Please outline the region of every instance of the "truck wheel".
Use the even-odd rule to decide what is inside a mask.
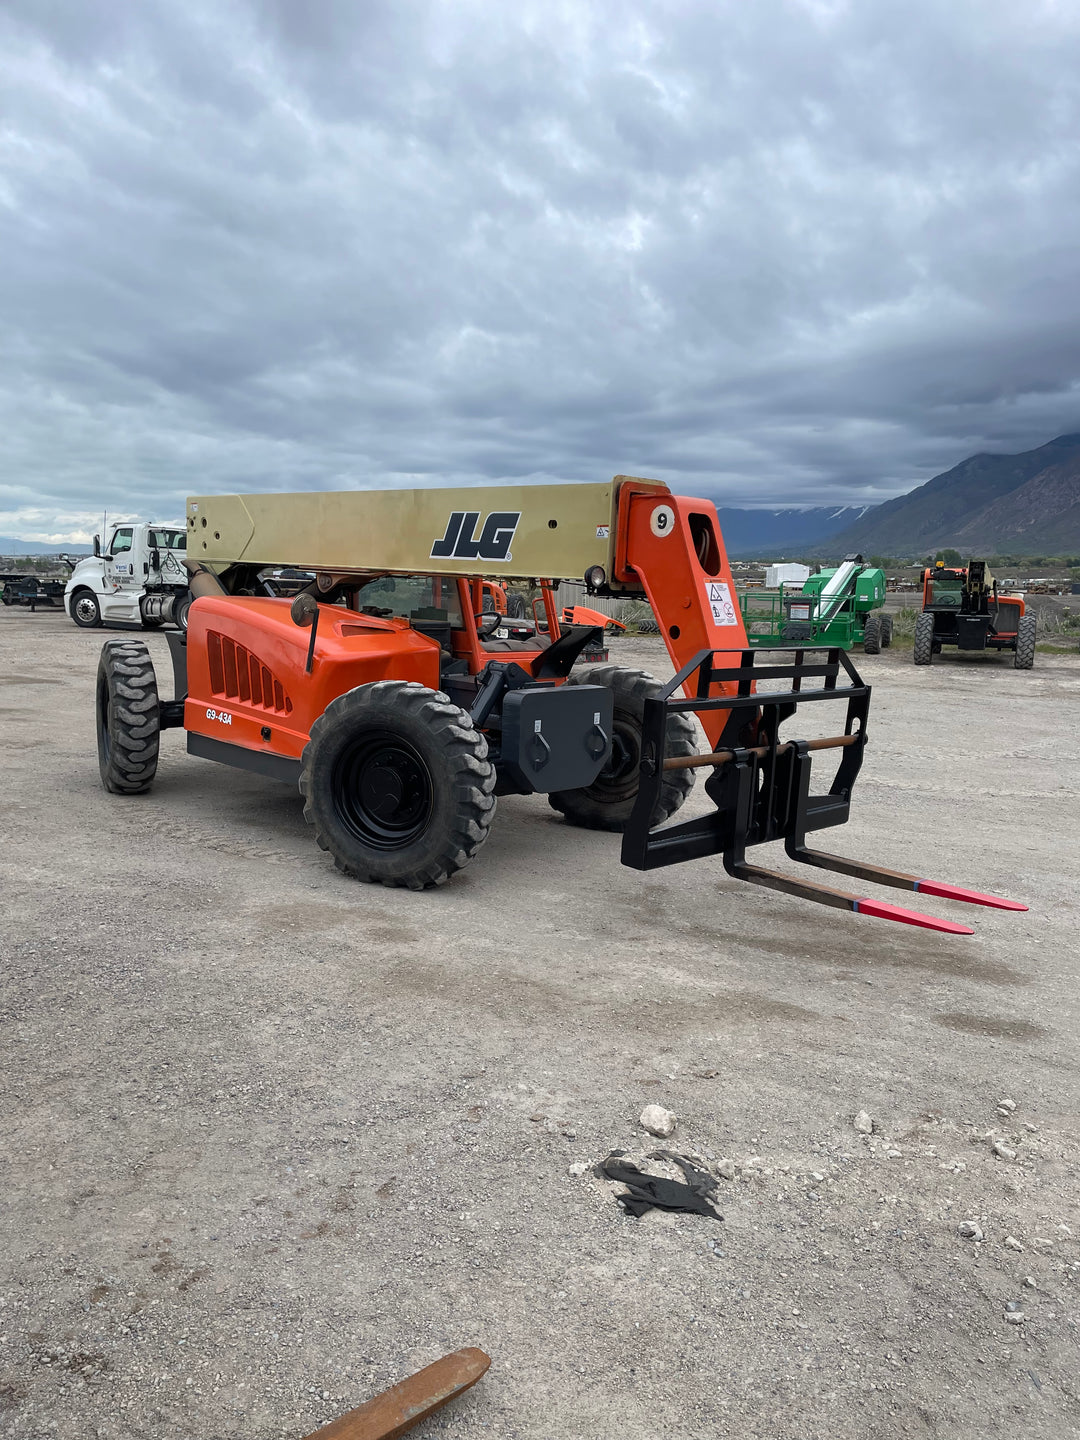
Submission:
[[[101,624],[100,606],[93,592],[88,589],[80,589],[73,593],[70,609],[71,617],[75,624],[81,628],[98,628]]]
[[[604,685],[614,693],[612,757],[592,786],[549,794],[549,803],[570,823],[580,827],[621,833],[633,809],[638,789],[644,701],[658,694],[662,684],[646,672],[617,666],[595,666],[575,671],[567,683]],[[660,797],[650,822],[655,827],[680,809],[694,785],[695,771],[688,769],[666,772]],[[688,756],[696,752],[695,730],[690,716],[672,713],[667,720],[665,756]]]
[[[1035,615],[1025,615],[1020,618],[1017,625],[1017,636],[1014,657],[1014,668],[1021,669],[1032,669],[1035,655],[1037,620]]]
[[[875,655],[880,653],[882,638],[880,620],[874,616],[869,616],[866,620],[864,626],[864,639],[863,644],[864,652],[869,655]]]
[[[99,769],[102,782],[107,791],[118,794],[138,794],[148,789],[156,773],[159,752],[160,708],[154,668],[145,642],[136,639],[108,640],[102,648],[97,677],[96,699]]]
[[[495,770],[488,757],[487,742],[468,716],[445,695],[414,682],[384,681],[358,687],[334,699],[314,725],[303,755],[299,786],[305,798],[304,817],[314,826],[316,840],[342,872],[368,882],[419,890],[442,883],[472,859],[486,838],[495,810]]]
[[[186,633],[188,628],[188,616],[193,597],[188,594],[183,596],[174,606],[173,620],[182,633]]]
[[[893,636],[893,619],[890,615],[880,615],[881,639],[881,648],[883,649],[891,647]]]
[[[934,622],[932,613],[921,613],[916,620],[913,655],[915,665],[931,665],[933,656]]]

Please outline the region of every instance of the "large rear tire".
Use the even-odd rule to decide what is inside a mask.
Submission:
[[[418,890],[441,884],[470,861],[487,837],[495,809],[495,773],[484,738],[467,715],[444,694],[414,682],[384,681],[358,687],[334,699],[314,725],[302,758],[300,789],[305,798],[304,817],[314,826],[317,843],[330,853],[339,870],[363,881]]]
[[[1035,615],[1024,615],[1018,620],[1016,647],[1014,655],[1014,669],[1031,669],[1034,663],[1036,642],[1037,620]]]
[[[111,793],[132,795],[147,791],[155,777],[159,753],[160,707],[154,669],[146,643],[138,639],[107,640],[102,649],[97,675],[96,704],[99,770],[103,787]]]
[[[102,623],[99,603],[91,590],[83,588],[74,592],[71,599],[70,612],[73,621],[79,628],[99,628]]]
[[[863,650],[868,655],[876,655],[880,653],[882,641],[881,622],[876,616],[869,616],[864,623],[864,633]]]
[[[917,617],[915,628],[913,658],[915,665],[931,665],[933,656],[934,622],[932,613],[924,612]]]
[[[881,630],[881,648],[883,649],[891,647],[893,636],[893,617],[885,614],[883,614],[879,617]]]
[[[570,823],[580,827],[621,833],[632,811],[638,791],[644,701],[661,692],[662,684],[646,672],[612,665],[576,669],[567,683],[604,685],[614,693],[612,758],[592,786],[549,794],[549,802]],[[682,806],[694,785],[695,773],[691,768],[665,772],[661,795],[650,822],[653,826],[661,824]],[[696,752],[695,730],[689,715],[671,714],[667,722],[665,756],[688,756]]]

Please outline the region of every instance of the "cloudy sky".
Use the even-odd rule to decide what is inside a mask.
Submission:
[[[183,0],[0,0],[0,532],[42,539],[84,539],[102,511],[176,517],[188,492],[600,479],[621,471],[659,477],[730,504],[871,502],[908,489],[978,449],[1023,450],[1080,425],[1080,6],[1073,0],[655,0]]]

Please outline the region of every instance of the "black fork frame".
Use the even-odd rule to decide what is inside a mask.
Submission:
[[[807,832],[845,823],[849,817],[851,793],[862,763],[871,688],[863,682],[843,648],[795,650],[793,663],[771,664],[769,647],[741,650],[741,664],[713,664],[717,654],[728,658],[732,651],[700,651],[655,698],[645,700],[639,787],[636,802],[623,835],[622,862],[641,871],[721,853],[729,874],[819,900],[832,893],[793,879],[760,871],[745,861],[747,847],[783,839],[790,857],[802,860]],[[759,717],[752,746],[731,745],[729,760],[716,765],[704,789],[717,808],[710,814],[654,831],[650,822],[661,792],[667,718],[670,713],[721,711],[731,712],[723,736],[746,734],[747,722]],[[840,702],[846,706],[840,764],[827,794],[811,795],[811,742],[779,740],[779,728],[801,705],[824,701]],[[735,683],[735,694],[709,695],[716,682]],[[757,686],[785,679],[789,688],[765,691]],[[694,699],[686,699],[682,686],[696,678]],[[791,654],[790,647],[777,647],[783,654]],[[821,682],[805,689],[807,681]]]

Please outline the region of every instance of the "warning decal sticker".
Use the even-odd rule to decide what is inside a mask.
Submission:
[[[718,626],[736,625],[738,619],[728,584],[724,582],[705,581],[705,590],[706,600],[711,611],[713,622]]]

